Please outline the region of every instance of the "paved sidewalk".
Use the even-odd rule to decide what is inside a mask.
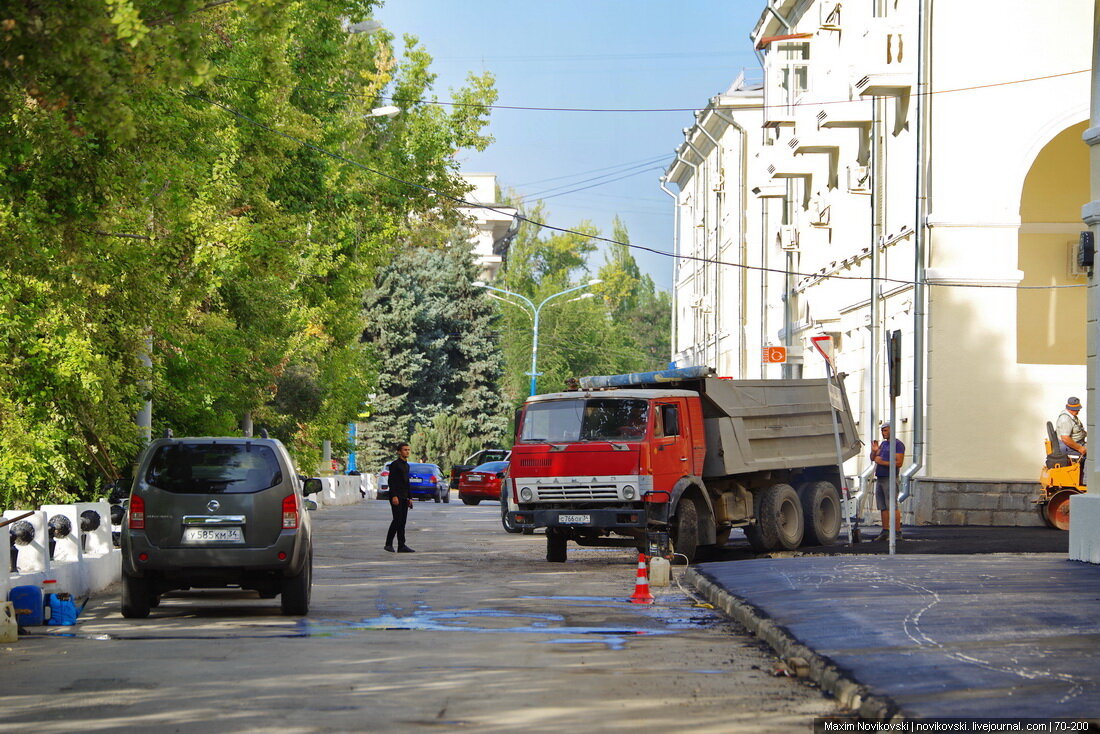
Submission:
[[[690,569],[687,578],[711,601],[761,636],[784,658],[863,717],[1068,717],[1100,719],[1100,567],[1068,560],[1064,553],[1038,554],[942,555],[851,555],[772,558],[703,564]]]

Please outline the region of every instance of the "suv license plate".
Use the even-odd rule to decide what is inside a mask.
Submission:
[[[559,523],[564,524],[590,524],[590,515],[584,514],[561,514],[558,518]]]
[[[183,533],[182,542],[192,544],[215,543],[244,543],[242,528],[238,526],[228,527],[185,527]]]

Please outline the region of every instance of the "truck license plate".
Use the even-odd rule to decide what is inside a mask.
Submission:
[[[185,527],[183,533],[182,542],[194,544],[211,543],[244,543],[241,527],[232,526],[230,527]]]
[[[558,518],[560,524],[590,524],[590,515],[584,514],[561,514]]]

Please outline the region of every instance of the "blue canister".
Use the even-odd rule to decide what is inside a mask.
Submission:
[[[18,624],[26,626],[42,625],[44,621],[43,597],[41,589],[37,585],[14,586],[10,591],[8,599],[12,602],[15,611]]]
[[[48,594],[46,598],[46,605],[49,609],[48,624],[56,626],[65,625],[72,625],[76,624],[78,613],[76,606],[68,593],[61,593],[59,594]]]

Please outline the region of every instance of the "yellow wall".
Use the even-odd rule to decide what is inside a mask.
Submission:
[[[1081,123],[1063,131],[1042,150],[1025,180],[1020,207],[1022,225],[1019,237],[1018,266],[1025,274],[1020,286],[1085,284],[1085,278],[1069,276],[1069,242],[1076,240],[1075,230],[1085,228],[1080,219],[1081,206],[1089,200],[1089,158],[1081,137],[1086,125]],[[1041,290],[1020,290],[1017,294],[1017,362],[1021,364],[1085,364],[1086,289],[1082,287]]]

